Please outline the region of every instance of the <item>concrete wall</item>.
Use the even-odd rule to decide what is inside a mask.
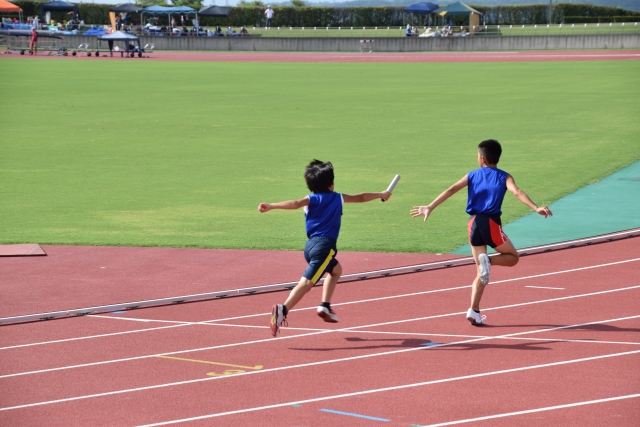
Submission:
[[[376,38],[374,44],[376,52],[462,51],[540,50],[587,49],[605,49],[640,48],[640,33],[620,35],[584,35],[488,37],[414,38]],[[156,50],[274,51],[353,52],[360,50],[360,38],[354,38],[248,38],[170,37],[141,37],[141,44],[154,43]],[[91,48],[97,47],[97,38],[88,36],[64,36],[69,47],[76,47],[82,43],[90,43]],[[107,49],[107,43],[102,41],[102,48]],[[116,41],[116,45],[122,44]]]

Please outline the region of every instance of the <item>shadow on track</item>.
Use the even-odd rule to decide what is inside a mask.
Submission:
[[[541,342],[526,342],[515,344],[492,344],[483,342],[475,343],[472,342],[451,344],[445,343],[436,343],[429,340],[409,338],[409,339],[394,338],[378,339],[366,339],[358,337],[348,337],[344,339],[349,342],[356,342],[364,345],[337,347],[298,348],[292,347],[290,350],[323,352],[345,350],[371,350],[376,349],[428,347],[433,349],[452,350],[475,350],[492,349],[515,350],[552,350],[551,348],[542,346],[542,344],[547,344],[563,342],[562,340],[552,340]]]

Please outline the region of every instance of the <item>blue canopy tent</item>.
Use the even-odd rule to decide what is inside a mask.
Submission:
[[[427,2],[419,2],[421,3],[416,3],[409,6],[403,10],[403,12],[421,14],[429,14],[439,8],[439,5]]]
[[[439,8],[439,5],[433,3],[427,2],[420,2],[411,5],[404,9],[403,10],[404,13],[410,13],[424,15],[429,15]],[[431,16],[429,16],[429,25],[431,20]]]
[[[146,14],[151,15],[167,15],[170,23],[172,13],[173,14],[186,14],[184,15],[192,14],[196,14],[196,23],[197,21],[197,11],[191,7],[183,6],[170,7],[160,6],[150,6],[142,10],[142,15]]]

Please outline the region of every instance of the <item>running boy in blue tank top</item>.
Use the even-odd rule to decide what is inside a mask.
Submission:
[[[435,208],[464,187],[468,185],[468,199],[466,212],[470,215],[468,226],[468,234],[473,256],[477,266],[477,275],[472,285],[471,304],[466,316],[472,325],[482,325],[486,316],[480,316],[480,301],[485,287],[489,282],[491,265],[514,266],[519,262],[518,252],[501,228],[501,207],[505,193],[508,189],[517,199],[545,218],[553,214],[547,207],[539,207],[529,198],[525,192],[518,188],[512,176],[506,172],[497,168],[502,151],[500,144],[494,140],[485,140],[479,144],[478,161],[480,168],[470,172],[440,195],[429,206],[416,206],[410,212],[413,217],[424,216],[424,222]],[[486,253],[488,244],[499,254],[489,258]]]
[[[271,204],[261,203],[258,208],[259,212],[263,213],[273,209],[298,209],[304,206],[306,221],[306,230],[308,239],[305,246],[304,253],[308,266],[298,284],[290,293],[284,304],[274,304],[272,308],[271,325],[272,336],[276,336],[288,313],[316,283],[326,272],[328,275],[323,284],[322,303],[317,309],[317,314],[326,322],[337,323],[338,319],[330,305],[331,298],[337,283],[342,273],[342,267],[335,257],[337,253],[336,245],[340,229],[343,203],[361,203],[379,199],[388,200],[392,194],[386,191],[377,193],[362,193],[351,195],[334,192],[334,171],[331,163],[314,160],[307,166],[304,175],[307,186],[312,194],[298,200],[292,200]]]

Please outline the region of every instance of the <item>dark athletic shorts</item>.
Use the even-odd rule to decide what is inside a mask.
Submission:
[[[335,258],[337,253],[336,244],[336,239],[324,237],[313,237],[306,241],[304,252],[305,260],[310,264],[302,275],[314,284],[321,278],[324,273],[331,273],[338,262]]]
[[[471,246],[482,246],[487,245],[494,249],[508,241],[508,238],[502,229],[500,215],[476,214],[469,219],[468,230],[469,241]]]

